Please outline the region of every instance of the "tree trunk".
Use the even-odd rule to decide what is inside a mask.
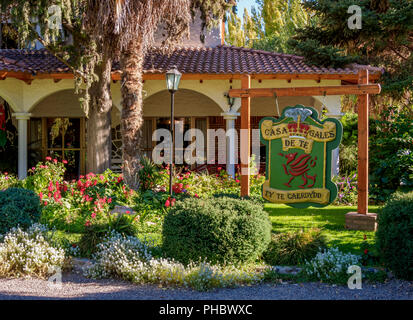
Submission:
[[[142,79],[144,55],[144,51],[140,40],[135,40],[130,44],[129,48],[122,53],[120,61],[122,73],[122,85],[121,89],[122,95],[122,106],[121,127],[123,147],[123,166],[122,170],[125,181],[131,188],[137,190],[139,187],[139,179],[138,175],[140,158],[141,153],[140,149],[142,138],[143,113],[142,90]]]
[[[90,89],[90,94],[91,96],[89,110],[87,125],[87,172],[92,172],[97,174],[103,172],[111,166],[111,153],[112,149],[111,134],[111,116],[112,100],[110,88],[112,63],[111,59],[104,55],[101,65],[96,66],[95,71],[99,78],[99,81],[93,83]]]

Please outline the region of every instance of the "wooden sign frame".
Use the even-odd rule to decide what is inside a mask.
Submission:
[[[233,89],[229,90],[229,97],[241,97],[241,126],[246,136],[243,141],[248,141],[241,144],[241,196],[249,196],[250,192],[249,178],[250,139],[250,101],[252,97],[267,97],[277,95],[278,97],[283,96],[303,96],[344,95],[353,94],[358,96],[358,116],[359,114],[358,126],[358,214],[364,215],[368,215],[368,136],[369,94],[379,94],[381,91],[381,85],[369,83],[369,73],[368,69],[360,69],[358,75],[358,85],[352,85],[330,86],[306,87],[284,88],[251,88],[251,75],[244,75],[241,80],[241,89]]]

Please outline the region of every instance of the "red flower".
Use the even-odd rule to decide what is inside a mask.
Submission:
[[[166,200],[165,205],[165,207],[169,207],[170,205],[170,201],[169,200],[170,199]]]
[[[92,224],[91,223],[88,219],[85,224],[86,227],[88,227]]]
[[[72,247],[75,248],[78,246],[76,244],[72,244]]]
[[[96,218],[96,213],[94,211],[91,215],[92,218]]]
[[[194,197],[195,196],[197,198],[199,198],[198,194],[195,193]]]
[[[364,255],[365,253],[367,256],[368,252],[368,249],[365,249],[364,251]]]

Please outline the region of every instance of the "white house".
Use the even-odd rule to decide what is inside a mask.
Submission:
[[[176,93],[175,108],[175,117],[184,122],[184,129],[197,128],[204,132],[208,129],[228,128],[239,128],[239,117],[240,99],[236,99],[231,107],[226,96],[229,89],[241,88],[241,78],[246,74],[251,75],[251,88],[277,88],[321,86],[336,86],[345,83],[358,83],[358,71],[362,66],[353,65],[343,69],[324,68],[305,64],[303,57],[223,45],[223,30],[216,29],[207,34],[204,44],[198,40],[198,24],[192,26],[192,37],[168,57],[157,53],[149,53],[146,58],[144,69],[144,123],[143,130],[144,140],[143,151],[149,155],[156,142],[152,141],[152,133],[156,128],[169,127],[170,97],[165,84],[165,72],[175,65],[183,75],[180,84],[180,90]],[[68,68],[43,49],[34,50],[0,49],[0,104],[10,108],[14,123],[18,131],[18,176],[24,179],[28,167],[51,154],[71,160],[72,175],[85,174],[86,140],[87,120],[75,94],[73,76]],[[274,98],[256,98],[251,100],[251,127],[258,128],[259,119],[265,116],[277,116],[285,107],[299,104],[315,107],[320,113],[325,107],[328,116],[338,118],[342,116],[340,110],[341,96],[314,96],[312,97],[278,97],[278,111]],[[122,155],[120,131],[121,96],[120,91],[120,71],[114,69],[112,88],[113,103],[112,116],[112,141],[113,145],[112,162],[114,169],[118,169],[121,162]],[[226,140],[227,157],[238,151],[235,143],[231,138]],[[379,70],[370,67],[370,81],[376,81],[381,75]],[[336,149],[333,170],[337,170],[338,151]],[[261,143],[253,137],[252,146]],[[232,173],[235,166],[229,165],[227,169]],[[1,157],[8,156],[2,152]]]

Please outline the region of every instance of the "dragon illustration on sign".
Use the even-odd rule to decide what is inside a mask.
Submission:
[[[284,171],[287,176],[291,175],[290,180],[286,183],[283,184],[289,188],[293,187],[289,184],[297,177],[300,176],[304,182],[303,184],[298,186],[300,188],[309,188],[315,185],[316,177],[316,173],[312,176],[308,175],[307,172],[316,165],[317,155],[314,159],[309,155],[304,154],[300,155],[297,159],[297,152],[293,153],[287,154],[286,155],[279,153],[280,156],[287,158],[287,163],[282,165],[284,169]],[[310,185],[307,185],[308,179],[312,180],[314,182]]]

